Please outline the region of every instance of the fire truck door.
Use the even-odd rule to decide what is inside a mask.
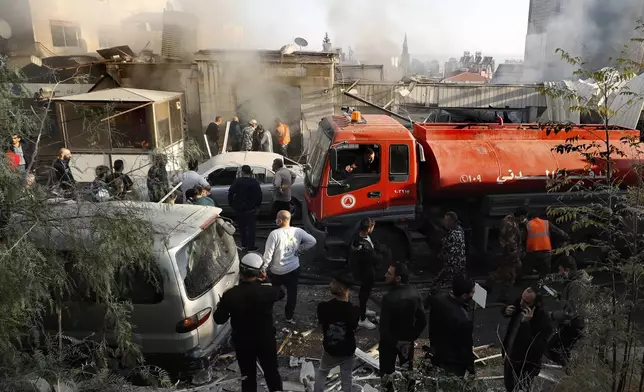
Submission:
[[[364,217],[375,217],[382,216],[386,207],[386,196],[387,174],[382,155],[381,145],[371,144],[348,144],[340,147],[337,152],[337,166],[335,171],[330,170],[329,174],[328,186],[326,190],[327,196],[324,203],[324,214],[337,223],[345,223],[338,221],[346,220],[351,222]]]

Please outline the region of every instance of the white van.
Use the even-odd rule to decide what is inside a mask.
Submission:
[[[53,213],[65,217],[91,217],[97,214],[109,214],[110,209],[135,214],[151,224],[154,243],[151,254],[160,273],[161,285],[155,285],[142,273],[138,276],[130,277],[131,288],[127,299],[133,302],[131,321],[134,326],[133,341],[139,345],[148,363],[154,364],[182,378],[188,377],[209,366],[212,358],[227,341],[231,331],[230,324],[219,326],[214,323],[212,315],[223,293],[238,283],[239,263],[236,244],[233,238],[234,227],[219,216],[221,208],[192,205],[173,205],[142,202],[124,202],[91,203],[64,202],[52,206]],[[97,335],[104,325],[105,307],[85,298],[78,297],[65,300],[62,316],[62,330],[64,335],[81,339]],[[66,253],[64,241],[57,241],[55,230],[51,230],[47,246],[55,248],[57,252]],[[45,322],[47,331],[57,331],[57,317],[48,316]],[[80,230],[81,236],[89,235],[89,230]]]

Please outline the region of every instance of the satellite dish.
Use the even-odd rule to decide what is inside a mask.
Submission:
[[[5,39],[10,39],[12,35],[12,30],[10,26],[4,19],[0,19],[0,37],[4,38]]]
[[[308,41],[303,38],[300,37],[296,37],[294,41],[300,48],[309,46],[308,45]]]

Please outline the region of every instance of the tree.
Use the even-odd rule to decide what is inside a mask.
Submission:
[[[148,376],[155,373],[157,383],[165,384],[169,381],[164,371],[146,366],[139,349],[132,341],[133,327],[129,321],[131,303],[126,299],[129,288],[124,279],[141,270],[152,283],[157,284],[159,279],[150,256],[153,240],[149,234],[153,230],[140,213],[130,209],[125,201],[117,210],[102,207],[100,203],[84,201],[75,209],[66,208],[63,215],[60,208],[64,202],[52,200],[48,186],[25,184],[25,178],[4,159],[0,159],[0,265],[2,269],[0,276],[0,391],[33,390],[34,382],[46,382],[51,385],[64,384],[74,385],[79,390],[123,390],[127,384],[123,378],[110,373],[108,363],[112,357]],[[0,140],[5,140],[7,146],[12,135],[18,134],[34,143],[35,153],[27,167],[33,167],[44,137],[51,125],[53,109],[51,99],[35,102],[22,86],[24,79],[20,72],[10,67],[6,58],[0,56]],[[105,309],[104,328],[91,340],[80,341],[66,336],[60,321],[64,309],[64,299],[70,296],[82,296],[103,305]],[[99,111],[92,113],[83,113],[84,128],[90,138],[108,112]],[[53,336],[45,332],[45,319],[52,315],[58,319],[57,331]],[[94,213],[86,215],[88,204]],[[110,334],[115,336],[115,340],[107,340]],[[65,244],[62,252],[60,243]]]
[[[592,261],[597,270],[610,276],[610,284],[604,288],[595,286],[583,295],[581,313],[586,320],[585,332],[566,375],[556,388],[563,391],[606,390],[620,392],[644,388],[644,356],[637,349],[641,343],[637,332],[635,316],[641,304],[640,293],[644,287],[643,238],[639,223],[644,215],[641,202],[644,189],[642,178],[642,146],[638,136],[628,135],[617,139],[612,135],[620,129],[614,126],[616,116],[622,109],[640,102],[644,98],[641,91],[630,90],[636,83],[629,83],[642,71],[642,65],[629,54],[629,46],[625,45],[620,59],[609,59],[611,66],[599,70],[589,69],[582,58],[573,56],[561,49],[557,49],[563,60],[576,67],[575,76],[594,83],[596,93],[590,96],[568,89],[545,87],[540,91],[550,97],[562,99],[570,104],[570,110],[600,121],[601,128],[588,128],[593,140],[570,134],[553,152],[560,154],[578,154],[586,164],[585,173],[574,173],[565,169],[558,170],[548,187],[548,192],[561,192],[566,195],[573,191],[583,196],[583,204],[570,204],[565,197],[560,198],[559,205],[548,208],[548,215],[558,223],[569,225],[574,235],[583,231],[593,233],[579,238],[578,242],[561,247],[554,253],[587,257],[590,252],[597,252]],[[570,133],[573,124],[548,123],[541,126],[549,133]],[[619,163],[628,156],[636,162],[628,167]],[[603,175],[591,182],[587,174],[592,171],[596,175],[599,170]],[[635,30],[639,34],[644,30],[641,21]],[[627,175],[632,181],[629,187],[624,186]],[[634,38],[631,42],[641,44],[641,38]]]

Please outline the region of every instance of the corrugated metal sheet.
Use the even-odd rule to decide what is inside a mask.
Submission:
[[[615,114],[609,121],[610,124],[617,125],[633,129],[637,127],[644,105],[644,100],[642,94],[644,91],[644,73],[628,82],[613,99],[610,104],[610,108]]]
[[[510,106],[511,108],[546,107],[546,99],[537,90],[537,85],[485,85],[433,84],[419,84],[414,87],[409,95],[403,98],[397,91],[407,86],[403,84],[360,84],[354,87],[357,91],[359,96],[379,105],[384,105],[395,97],[398,103],[414,104],[429,107],[462,108],[481,108]],[[344,100],[346,105],[364,106],[363,105],[342,95],[341,89],[349,87],[345,85],[336,86],[334,96],[337,96],[336,105],[341,105],[340,101]]]
[[[183,94],[179,92],[173,92],[127,88],[116,88],[114,89],[100,90],[89,93],[67,96],[53,99],[53,100],[85,102],[131,102],[135,103],[154,102],[162,102],[179,97]]]

